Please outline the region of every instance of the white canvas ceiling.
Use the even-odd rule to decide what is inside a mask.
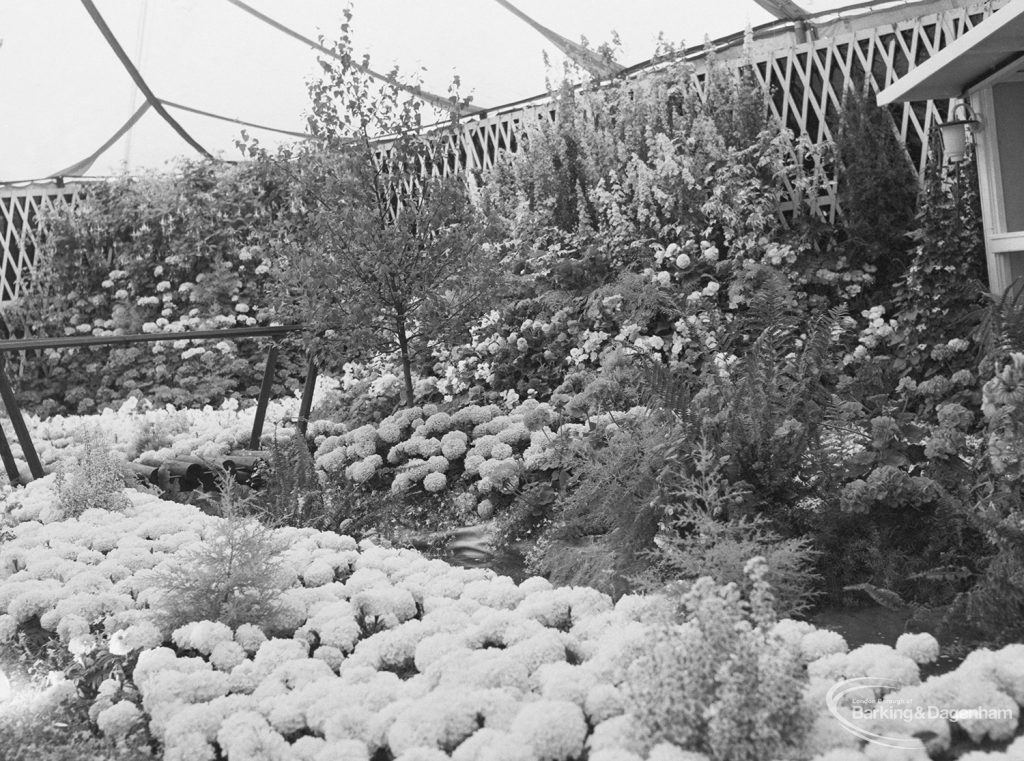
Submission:
[[[145,102],[79,0],[3,0],[0,5],[0,182],[44,178],[91,155]],[[97,8],[152,90],[162,99],[227,116],[288,130],[303,131],[307,106],[306,80],[317,73],[316,52],[222,0],[94,0]],[[405,72],[420,71],[425,89],[445,94],[453,73],[460,76],[464,92],[473,93],[475,105],[491,107],[537,95],[545,89],[545,52],[557,73],[563,56],[535,30],[493,0],[353,0],[353,34],[356,50],[370,54],[373,68],[386,72],[396,63]],[[650,58],[660,32],[668,41],[693,45],[771,21],[773,15],[751,0],[515,0],[514,5],[539,23],[576,42],[583,35],[594,45],[609,40],[614,29],[622,40],[619,63],[630,65]],[[104,176],[123,169],[159,168],[175,157],[198,155],[151,109],[129,132],[96,160],[87,174]],[[247,0],[251,6],[308,37],[334,39],[345,4],[339,0]],[[241,127],[190,113],[172,110],[173,115],[211,154],[238,159],[234,143]],[[838,0],[801,0],[800,5],[813,13],[849,4]],[[290,138],[255,129],[247,130],[268,146]]]

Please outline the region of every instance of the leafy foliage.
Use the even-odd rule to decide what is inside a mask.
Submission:
[[[420,100],[402,89],[397,70],[388,83],[377,88],[352,53],[348,12],[332,57],[320,59],[324,75],[310,84],[312,133],[320,139],[275,159],[251,147],[259,163],[279,167],[289,177],[290,213],[274,233],[276,301],[282,314],[305,320],[310,336],[321,340],[321,353],[338,350],[347,361],[369,360],[381,354],[397,353],[404,373],[406,405],[413,405],[412,366],[431,344],[455,335],[482,312],[498,268],[488,261],[481,235],[483,226],[462,179],[434,176],[433,171],[449,160],[445,129],[424,136]],[[453,94],[453,114],[459,101]],[[386,144],[374,140],[389,135]]]
[[[642,738],[647,748],[664,740],[688,750],[704,753],[717,761],[751,761],[767,757],[783,757],[798,747],[810,724],[811,714],[803,704],[802,694],[806,677],[796,655],[769,632],[775,620],[774,599],[765,577],[767,569],[762,558],[754,558],[744,568],[752,590],[745,600],[736,585],[717,586],[709,577],[699,579],[679,599],[678,616],[654,627],[626,670],[624,688]]]
[[[282,183],[263,166],[181,162],[173,174],[143,174],[94,184],[81,204],[44,221],[47,235],[25,297],[4,310],[4,331],[10,336],[113,335],[265,324],[272,318],[266,297],[269,270],[260,251],[259,238],[283,205]],[[252,398],[258,389],[266,349],[253,339],[239,341],[166,343],[84,347],[27,354],[13,370],[20,397],[37,413],[73,412],[88,413],[133,395],[176,405],[218,403],[239,391]],[[282,357],[286,388],[294,388],[301,373],[288,354]]]
[[[692,467],[679,478],[673,478],[671,492],[665,495],[665,515],[651,555],[652,565],[639,579],[641,587],[652,589],[687,587],[700,577],[709,576],[720,584],[733,583],[746,590],[749,586],[744,570],[746,563],[756,557],[764,558],[767,568],[765,577],[772,587],[778,612],[787,617],[806,612],[815,593],[815,552],[807,538],[784,538],[772,528],[764,515],[733,515],[736,508],[743,504],[747,497],[742,488],[726,481],[723,472],[724,463],[704,441],[697,441]]]

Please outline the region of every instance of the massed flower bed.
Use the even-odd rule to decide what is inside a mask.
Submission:
[[[702,757],[668,743],[652,743],[639,736],[641,706],[630,703],[630,670],[665,630],[677,647],[689,643],[699,661],[723,656],[705,651],[697,620],[665,628],[653,614],[664,607],[664,598],[627,596],[617,602],[589,588],[556,588],[539,577],[516,584],[489,571],[460,569],[406,550],[389,549],[328,532],[283,527],[269,534],[278,547],[273,614],[256,622],[169,621],[167,591],[157,581],[170,566],[193,562],[224,540],[226,520],[134,490],[125,490],[131,505],[122,511],[88,510],[76,519],[51,519],[52,477],[18,491],[4,506],[13,525],[0,553],[0,633],[5,641],[34,624],[51,633],[86,665],[114,659],[130,678],[108,678],[99,685],[92,712],[99,729],[117,738],[146,727],[167,759],[297,759],[489,759],[623,761],[696,761]],[[1024,644],[973,653],[955,672],[921,682],[918,662],[934,659],[938,646],[927,634],[902,638],[895,648],[871,644],[849,652],[842,636],[786,619],[760,635],[746,623],[739,628],[767,644],[759,657],[770,671],[796,662],[803,685],[795,710],[806,713],[807,730],[798,755],[828,759],[922,759],[945,752],[954,740],[1002,748],[1018,732],[1020,707],[1024,700]],[[982,706],[1003,710],[1003,718],[956,722],[929,718],[913,724],[881,719],[871,730],[905,739],[912,747],[900,750],[861,741],[843,729],[825,707],[825,694],[840,679],[867,676],[890,679],[890,699],[912,699],[952,710]],[[696,616],[729,612],[728,591],[697,600]],[[1004,753],[976,754],[991,759],[1019,759],[1024,745],[1018,738]],[[728,713],[728,691],[699,696]],[[680,700],[666,680],[664,701]]]

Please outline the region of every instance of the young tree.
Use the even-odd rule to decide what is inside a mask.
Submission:
[[[465,177],[442,177],[445,162],[454,167],[452,132],[460,102],[454,85],[451,91],[451,113],[445,128],[423,129],[422,103],[393,69],[386,82],[375,81],[352,55],[349,12],[331,56],[322,58],[323,76],[309,85],[313,108],[309,126],[317,139],[287,157],[293,184],[292,214],[278,238],[278,291],[283,312],[306,323],[323,351],[329,351],[336,338],[347,361],[396,352],[403,370],[406,404],[413,403],[412,367],[415,361],[434,343],[460,333],[488,304],[498,269],[483,241],[484,223],[472,201]]]

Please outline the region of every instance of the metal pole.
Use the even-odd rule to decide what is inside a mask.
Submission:
[[[30,472],[33,478],[41,478],[45,475],[37,454],[32,443],[29,432],[8,379],[6,371],[6,357],[0,353],[0,396],[5,406],[25,458],[29,466]]]
[[[308,353],[307,372],[305,380],[301,399],[298,419],[296,422],[296,430],[300,435],[305,436],[308,424],[308,419],[310,414],[317,375],[317,368],[315,358],[315,350],[311,347]]]
[[[259,450],[261,436],[273,383],[273,378],[279,350],[279,345],[275,342],[271,346],[268,352],[265,368],[249,443],[249,450]]]
[[[0,457],[2,460],[9,479],[13,483],[17,483],[20,479],[20,474],[10,446],[2,427],[0,427]]]

